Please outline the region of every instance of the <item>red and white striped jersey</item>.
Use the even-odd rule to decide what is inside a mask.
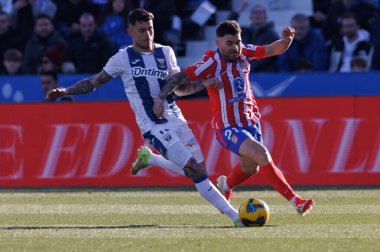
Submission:
[[[265,46],[246,45],[248,46],[242,49],[242,53],[239,59],[235,61],[228,61],[222,57],[219,51],[208,50],[205,54],[202,61],[195,64],[185,69],[185,72],[191,80],[206,79],[216,77],[220,78],[224,87],[220,89],[212,88],[207,89],[212,105],[213,117],[211,126],[215,129],[221,129],[232,126],[243,127],[251,126],[260,120],[260,114],[249,81],[249,76],[250,66],[249,61],[256,59],[260,59],[265,57]]]

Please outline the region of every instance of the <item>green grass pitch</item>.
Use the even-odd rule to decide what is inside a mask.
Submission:
[[[297,191],[301,195],[313,197],[317,203],[310,213],[304,217],[298,216],[293,208],[276,191],[236,191],[232,204],[237,208],[245,200],[251,197],[257,197],[267,202],[272,212],[267,226],[254,228],[233,228],[232,222],[201,198],[195,191],[161,190],[140,190],[106,191],[16,192],[0,191],[0,251],[182,251],[221,251],[225,252],[256,251],[380,251],[380,189],[334,190],[319,190]]]

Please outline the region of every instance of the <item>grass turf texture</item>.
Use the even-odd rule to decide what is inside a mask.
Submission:
[[[298,216],[293,208],[274,191],[237,191],[232,203],[237,209],[241,202],[251,197],[257,197],[267,202],[271,211],[269,223],[265,227],[251,228],[233,228],[232,222],[225,216],[221,214],[193,191],[143,190],[129,191],[47,192],[0,192],[0,251],[235,251],[332,251],[380,251],[380,189],[366,190],[329,190],[297,191],[302,195],[313,197],[317,204],[309,215],[304,217]]]

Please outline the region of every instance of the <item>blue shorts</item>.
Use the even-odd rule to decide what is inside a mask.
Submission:
[[[216,137],[219,143],[225,148],[233,152],[234,153],[239,155],[239,149],[241,144],[248,138],[252,138],[252,137],[258,141],[258,142],[263,143],[263,142],[260,123],[259,122],[254,125],[249,127],[231,127],[225,128],[221,130],[216,130]]]

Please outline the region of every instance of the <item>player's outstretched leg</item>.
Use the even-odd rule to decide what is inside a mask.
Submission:
[[[204,167],[200,164],[192,157],[187,163],[184,169],[187,176],[192,179],[194,183],[196,188],[201,196],[217,208],[221,212],[225,214],[233,221],[235,226],[239,227],[241,224],[240,220],[238,216],[238,213],[223,196],[209,179],[206,172]]]
[[[170,161],[164,158],[163,156],[154,154],[150,149],[149,147],[145,146],[141,146],[138,151],[138,156],[134,163],[132,164],[131,173],[132,175],[136,175],[140,170],[154,166],[162,167],[163,168],[173,172],[177,174],[185,176],[185,174],[182,168],[176,165]]]

